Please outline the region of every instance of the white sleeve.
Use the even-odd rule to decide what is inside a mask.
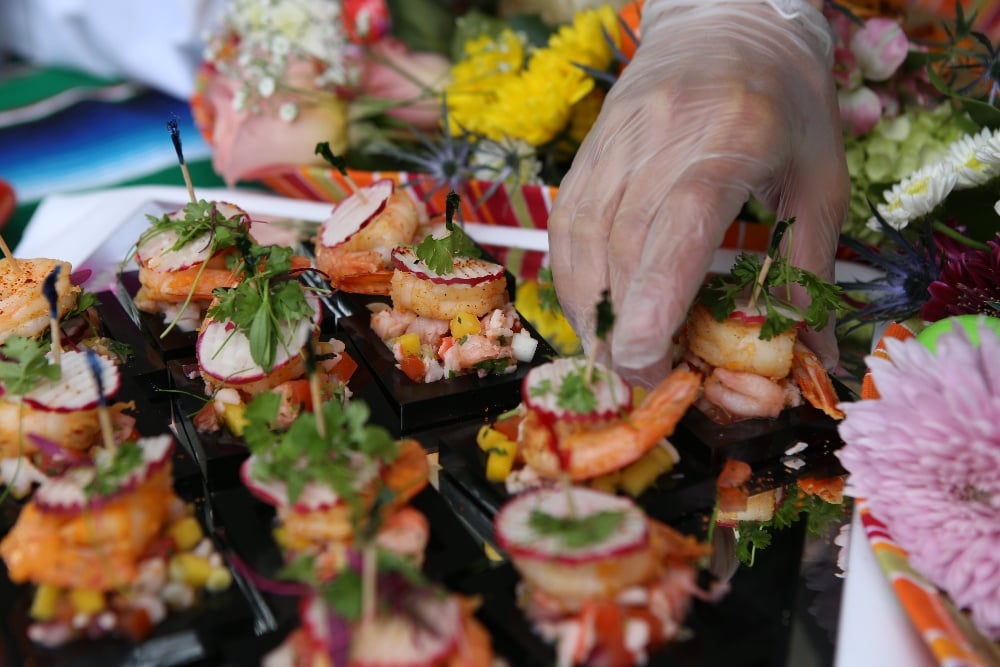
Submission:
[[[757,4],[768,4],[781,18],[798,24],[808,32],[814,40],[817,54],[832,65],[833,37],[829,23],[818,8],[823,3],[806,0],[647,0],[643,8],[642,23],[643,34],[648,34],[645,29],[647,24],[658,23],[662,16],[676,9],[695,9],[706,15],[725,10],[725,6]]]

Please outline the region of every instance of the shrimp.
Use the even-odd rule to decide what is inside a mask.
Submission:
[[[387,340],[395,338],[407,332],[408,328],[417,318],[417,314],[410,312],[403,312],[393,309],[387,308],[372,314],[370,318],[370,325],[374,333],[382,340]]]
[[[44,438],[69,450],[84,451],[102,442],[98,408],[60,412],[33,408],[26,403],[0,399],[0,458],[23,456],[32,456],[39,451],[29,436],[34,435]],[[134,403],[119,403],[109,406],[115,442],[122,442],[134,436],[135,418],[125,413],[126,409],[134,409]]]
[[[42,290],[45,279],[56,267],[60,266],[60,273],[56,281],[57,311],[59,319],[75,307],[81,288],[70,283],[71,264],[53,259],[18,259],[0,258],[0,345],[12,336],[19,336],[36,338],[46,331],[50,324],[50,305]]]
[[[127,585],[136,578],[138,560],[161,530],[169,515],[171,506],[179,501],[172,490],[172,474],[170,466],[166,466],[141,484],[98,507],[83,508],[78,511],[44,511],[32,502],[25,507],[14,526],[0,544],[0,555],[6,563],[11,580],[19,583],[27,581],[49,584],[64,588],[109,591]]]
[[[159,271],[140,264],[139,274],[140,288],[136,298],[137,305],[153,309],[158,302],[182,303],[188,300],[206,304],[213,299],[213,290],[220,288],[233,288],[239,283],[239,272],[235,269],[226,267],[226,258],[231,252],[225,252],[216,255],[206,262],[175,271]]]
[[[712,366],[737,371],[752,373],[776,380],[786,377],[790,371],[792,363],[792,349],[797,337],[797,331],[793,329],[766,340],[759,338],[760,324],[731,318],[719,322],[704,305],[698,303],[693,307],[685,328],[684,334],[689,351]]]
[[[500,308],[509,301],[505,280],[500,279],[484,281],[476,284],[450,283],[440,283],[411,272],[396,271],[393,275],[391,283],[391,296],[395,308],[404,311],[412,311],[422,316],[449,321],[460,313],[467,312],[479,318],[495,308]]]
[[[706,379],[704,385],[704,397],[708,402],[724,411],[728,416],[738,418],[777,417],[786,406],[785,391],[782,386],[763,376],[748,372],[734,371],[718,366]]]
[[[701,394],[701,376],[688,370],[675,369],[641,404],[625,417],[616,418],[596,424],[582,421],[558,421],[550,425],[537,411],[529,409],[520,427],[521,451],[527,464],[542,475],[548,477],[558,477],[563,469],[562,458],[570,478],[574,481],[590,479],[622,468],[640,458],[663,438],[672,434],[676,425],[689,407]]]
[[[841,420],[846,416],[837,406],[839,400],[830,378],[820,360],[810,349],[800,342],[796,342],[793,351],[793,358],[792,375],[806,400],[812,405],[834,419]]]
[[[474,367],[477,363],[488,360],[505,358],[514,359],[513,351],[510,345],[503,346],[483,335],[467,335],[462,342],[457,342],[447,349],[442,358],[445,371],[458,373]]]
[[[394,247],[412,242],[420,222],[420,214],[413,200],[404,191],[396,191],[388,199],[382,212],[346,240],[334,246],[325,246],[316,238],[316,267],[327,275],[334,287],[348,292],[385,295],[389,294],[392,274],[390,254]]]

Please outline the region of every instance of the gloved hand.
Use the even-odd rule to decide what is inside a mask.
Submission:
[[[790,235],[792,263],[832,280],[839,229],[847,207],[849,188],[835,89],[831,74],[831,40],[824,17],[803,0],[646,0],[641,27],[641,45],[615,85],[561,185],[549,221],[551,269],[560,303],[589,351],[593,343],[595,308],[603,289],[609,288],[617,317],[611,344],[612,363],[631,381],[650,386],[666,375],[671,363],[671,337],[681,325],[726,231],[751,193],[781,217],[796,216]],[[807,342],[830,365],[838,356],[831,326]]]

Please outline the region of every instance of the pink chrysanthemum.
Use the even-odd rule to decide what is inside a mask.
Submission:
[[[967,610],[978,629],[992,640],[1000,640],[1000,337],[981,326],[979,346],[972,345],[961,326],[939,337],[936,355],[915,340],[887,340],[888,360],[871,357],[867,360],[881,398],[842,405],[846,416],[839,430],[845,444],[838,456],[849,473],[847,493],[868,499],[872,512],[889,526],[894,540],[908,552],[911,565],[950,597],[959,608]]]

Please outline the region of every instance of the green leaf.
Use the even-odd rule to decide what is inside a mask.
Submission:
[[[97,459],[95,466],[95,477],[84,488],[85,495],[89,498],[106,496],[117,490],[128,475],[143,463],[143,452],[140,446],[135,441],[126,441],[119,446],[110,457]]]
[[[580,517],[557,517],[538,510],[533,510],[529,518],[529,524],[537,534],[547,537],[556,537],[567,549],[577,549],[600,543],[612,534],[619,527],[624,516],[624,512],[615,510],[606,510]]]
[[[0,348],[0,352],[7,360],[0,361],[0,381],[6,391],[14,395],[24,395],[44,380],[58,380],[61,375],[61,368],[47,359],[48,346],[37,340],[13,335]]]
[[[610,291],[606,289],[602,291],[601,298],[596,307],[596,335],[599,340],[605,341],[613,328],[615,321],[615,315],[610,298]]]
[[[587,381],[584,369],[579,369],[565,374],[558,389],[557,400],[557,405],[567,410],[580,414],[588,414],[597,408],[597,399],[592,387]],[[592,380],[596,381],[599,376],[595,369]]]
[[[363,588],[361,574],[350,568],[345,568],[339,572],[337,576],[323,585],[322,590],[323,597],[327,604],[340,616],[351,622],[355,622],[360,619],[362,608],[362,592]]]

